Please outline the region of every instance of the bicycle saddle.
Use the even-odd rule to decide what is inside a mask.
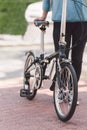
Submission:
[[[48,21],[44,21],[36,20],[34,22],[35,26],[39,26],[37,27],[42,26],[49,26],[49,22]]]

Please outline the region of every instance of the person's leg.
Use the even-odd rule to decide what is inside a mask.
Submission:
[[[54,43],[55,51],[58,51],[59,47],[59,44],[58,44],[60,36],[60,24],[62,23],[58,22],[55,22],[54,24],[53,33],[53,37]],[[67,23],[66,26],[66,36],[65,40],[67,44],[66,47],[66,57],[68,57],[70,44],[71,40],[71,30],[72,26],[71,28],[71,23]],[[56,77],[56,75],[55,73],[52,84],[50,88],[51,91],[55,90],[54,89]]]
[[[64,35],[66,35],[65,39],[66,43],[66,52],[65,50],[66,58],[70,57],[69,56],[70,49],[71,41],[72,31],[73,27],[71,22],[67,22],[66,25],[66,34]]]
[[[58,22],[54,22],[53,27],[53,35],[54,47],[55,51],[58,51],[59,47],[58,41],[59,43],[60,30],[60,24],[62,23]],[[53,81],[51,87],[50,85],[50,90],[53,91],[54,89],[55,84],[56,74],[55,74],[53,78]]]
[[[53,31],[53,37],[54,43],[55,51],[58,51],[59,47],[59,43],[58,45],[59,42],[60,36],[60,27],[61,23],[59,22],[54,22]],[[65,36],[66,34],[65,40],[67,44],[66,45],[66,55],[68,58],[70,44],[71,42],[71,37],[72,27],[73,27],[71,22],[67,22],[66,25],[66,32]]]
[[[79,23],[75,23],[73,28],[74,28],[73,32],[72,45],[72,46],[76,45],[72,50],[72,64],[75,69],[77,76],[77,80],[79,81],[81,73],[82,65],[83,54],[86,43],[87,37],[87,29],[84,28],[87,28],[87,24],[83,23],[83,29],[81,28],[81,24]]]
[[[58,51],[59,47],[59,43],[58,45],[60,34],[60,24],[62,23],[58,22],[54,22],[53,27],[53,38],[55,51]]]
[[[76,46],[72,49],[72,56],[71,54],[72,60],[72,64],[76,72],[77,77],[77,81],[79,81],[81,73],[82,67],[82,62],[84,50],[86,44],[87,38],[87,23],[82,23],[84,24],[78,23],[74,23],[73,26],[74,29],[73,30],[72,42],[72,46]],[[79,99],[77,102],[77,105],[79,105]]]

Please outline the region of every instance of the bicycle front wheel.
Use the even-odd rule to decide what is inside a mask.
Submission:
[[[61,66],[61,70],[59,71],[57,71],[56,84],[55,86],[53,98],[54,98],[54,104],[57,115],[60,120],[64,122],[68,121],[73,115],[74,114],[77,103],[78,91],[77,79],[76,74],[73,67],[70,63],[63,63],[59,66]]]

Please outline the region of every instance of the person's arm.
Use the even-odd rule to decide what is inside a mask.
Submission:
[[[45,20],[47,16],[48,12],[47,11],[43,11],[42,15],[39,19],[38,17],[38,20]]]
[[[43,11],[42,16],[35,19],[35,20],[33,21],[38,20],[44,21],[46,19],[48,12],[47,11]]]
[[[46,19],[48,12],[49,11],[43,11],[42,18],[44,21]]]
[[[50,9],[50,0],[43,0],[42,9],[43,7],[43,12],[41,17],[39,18],[34,19],[36,20],[45,20],[47,16],[48,12]]]

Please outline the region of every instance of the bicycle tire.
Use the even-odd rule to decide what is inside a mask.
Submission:
[[[27,73],[29,70],[30,69],[29,66],[33,67],[31,65],[31,64],[33,65],[35,64],[32,64],[34,62],[35,57],[33,53],[33,52],[30,51],[27,56],[26,61],[25,59],[24,72],[24,81],[25,79],[24,84],[24,88],[26,84],[26,80],[27,82],[27,84],[28,88],[27,88],[29,92],[29,96],[28,94],[27,99],[31,100],[36,96],[37,90],[38,89],[32,89],[31,91],[31,87],[30,78],[31,77],[27,78],[26,79],[25,72]],[[27,69],[28,67],[29,69]]]
[[[76,108],[78,95],[78,88],[77,79],[75,71],[73,67],[70,63],[68,63],[64,62],[60,64],[61,68],[61,71],[57,73],[56,82],[56,83],[53,95],[55,109],[58,117],[61,121],[65,122],[69,120],[70,120],[74,113]],[[66,113],[65,110],[65,109],[69,109],[68,110]],[[71,91],[71,96],[70,94]],[[64,110],[62,110],[63,108]]]

